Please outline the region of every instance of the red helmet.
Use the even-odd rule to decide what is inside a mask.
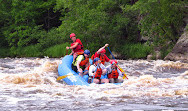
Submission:
[[[115,60],[111,60],[111,62],[109,63],[113,64],[117,64],[117,61]]]
[[[106,50],[104,49],[99,53],[106,53]]]
[[[71,33],[70,36],[70,38],[73,37],[77,36],[73,33]]]

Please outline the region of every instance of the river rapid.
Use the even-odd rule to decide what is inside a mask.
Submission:
[[[150,110],[163,111],[177,111],[181,110],[185,111],[188,110],[188,64],[179,61],[175,62],[171,61],[155,60],[150,61],[144,60],[119,60],[119,66],[124,69],[129,79],[125,79],[122,85],[106,84],[92,84],[88,87],[89,86],[72,86],[66,85],[62,80],[57,82],[58,73],[57,68],[60,63],[62,58],[4,58],[0,59],[0,111],[50,111],[71,111],[75,110],[84,111],[94,111],[98,110],[109,111],[146,111]]]

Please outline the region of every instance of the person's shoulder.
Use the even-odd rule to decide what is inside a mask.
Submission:
[[[93,54],[96,55],[98,53],[96,52]]]
[[[95,68],[94,64],[93,66],[92,64],[89,69],[91,69]]]
[[[85,55],[81,54],[79,55],[77,56],[80,57],[84,56]]]
[[[77,41],[81,41],[78,37],[76,40]]]
[[[78,55],[78,58],[84,58],[84,55]]]
[[[108,58],[106,54],[104,54],[104,57]]]
[[[111,68],[111,65],[109,65],[107,66],[105,67],[109,69]]]
[[[95,57],[100,55],[96,52],[94,54]]]
[[[108,63],[110,60],[107,56],[106,53],[104,56]]]
[[[105,68],[104,67],[106,66],[101,63],[100,66],[101,67]]]

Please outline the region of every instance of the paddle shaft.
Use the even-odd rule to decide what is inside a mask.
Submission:
[[[68,53],[68,49],[66,49],[66,56]]]
[[[126,74],[124,70],[123,69],[118,66],[120,65],[116,65],[116,66],[120,71],[124,73],[124,76],[128,79]]]
[[[116,65],[116,66],[120,71],[124,73],[124,76],[128,79],[124,70],[122,68],[121,69],[119,65]],[[115,58],[110,50],[110,49],[111,48],[107,47],[113,58],[114,60]]]
[[[96,72],[99,66],[99,64],[98,62],[95,72]],[[95,76],[96,75],[93,75],[93,80]]]

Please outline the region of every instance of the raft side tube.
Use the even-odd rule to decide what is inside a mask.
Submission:
[[[63,57],[62,62],[63,63],[58,66],[58,72],[59,76],[63,76],[69,74],[74,74],[63,79],[64,80],[66,84],[71,85],[84,85],[89,86],[89,83],[84,80],[84,78],[83,78],[76,73],[76,72],[72,70],[71,65],[73,61],[73,56],[71,55],[65,55],[67,56]]]

